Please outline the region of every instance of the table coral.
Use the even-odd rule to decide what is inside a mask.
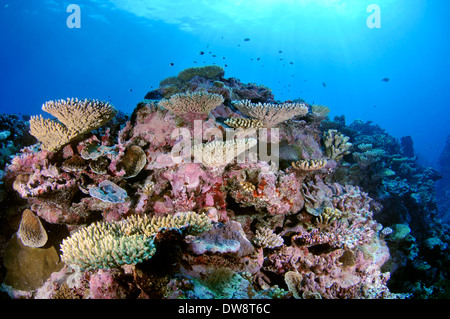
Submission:
[[[263,122],[265,127],[273,127],[296,116],[305,116],[308,112],[308,107],[303,103],[284,103],[280,104],[262,103],[253,103],[249,100],[245,100],[243,101],[234,101],[233,105],[246,115],[252,118],[254,118]]]
[[[118,112],[107,102],[103,102],[96,100],[81,100],[73,99],[53,101],[48,101],[42,106],[42,110],[49,113],[57,118],[59,122],[51,119],[45,119],[41,116],[30,118],[30,133],[43,143],[42,147],[47,150],[52,151],[56,151],[64,145],[79,136],[102,126],[111,120]]]
[[[188,92],[183,94],[175,94],[170,97],[170,99],[164,99],[159,102],[158,106],[162,107],[171,111],[178,115],[189,113],[197,113],[207,115],[215,108],[219,105],[225,101],[221,95],[208,93],[204,92],[196,92],[192,93]]]
[[[169,215],[157,218],[141,217],[134,215],[120,222],[97,222],[83,228],[69,237],[63,240],[61,245],[62,259],[65,263],[77,265],[83,269],[103,269],[116,268],[122,265],[139,263],[152,257],[155,253],[154,237],[162,228],[182,228],[187,227],[190,233],[196,234],[207,230],[209,226],[209,220],[206,216],[198,215],[192,212],[189,212],[176,215]]]

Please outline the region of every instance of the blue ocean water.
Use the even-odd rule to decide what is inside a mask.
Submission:
[[[215,63],[226,68],[225,76],[239,78],[243,83],[252,82],[270,87],[278,100],[301,98],[310,103],[327,105],[331,110],[331,116],[344,114],[348,123],[355,119],[375,122],[396,138],[411,135],[420,161],[434,166],[449,134],[450,66],[450,22],[448,18],[450,3],[445,0],[268,0],[176,1],[154,0],[149,1],[115,0],[106,1],[0,0],[0,113],[40,114],[44,101],[70,97],[109,100],[118,109],[129,114],[150,89],[158,87],[159,81],[189,67]],[[75,11],[67,10],[71,3],[79,6],[80,27],[70,28],[67,22]],[[381,23],[371,29],[370,22]],[[373,3],[378,10],[370,10]]]

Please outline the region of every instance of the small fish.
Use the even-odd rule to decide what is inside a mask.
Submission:
[[[132,89],[130,89],[130,92],[132,92]]]
[[[260,57],[258,57],[257,60],[258,62],[260,59]]]
[[[387,82],[391,79],[388,78],[384,78],[380,81]]]
[[[175,63],[170,63],[170,66],[173,66],[174,64]]]
[[[278,53],[282,53],[284,51],[280,50],[279,49]]]
[[[225,57],[223,57],[223,60],[225,60]]]
[[[295,63],[292,62],[288,62],[292,65]]]
[[[193,61],[193,63],[197,63],[197,61]]]
[[[249,40],[250,42],[250,38],[245,38],[244,41],[248,42]]]
[[[326,83],[324,82],[322,83],[323,87],[326,87]]]
[[[226,64],[223,66],[227,67],[229,65]]]
[[[199,54],[200,55],[204,55],[204,51],[200,51]]]
[[[212,55],[212,57],[216,57],[216,55]]]

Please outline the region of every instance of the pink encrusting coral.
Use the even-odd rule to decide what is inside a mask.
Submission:
[[[246,133],[249,127],[236,130],[224,124],[222,116],[241,119],[247,115],[231,107],[230,101],[250,99],[271,109],[274,97],[268,88],[225,78],[219,67],[207,69],[199,68],[162,81],[160,88],[148,94],[148,98],[163,96],[166,100],[162,105],[156,100],[143,100],[115,135],[110,129],[94,131],[71,141],[58,151],[51,152],[29,147],[22,150],[7,167],[5,181],[22,201],[47,223],[58,224],[73,236],[88,236],[87,227],[97,221],[105,231],[105,245],[127,237],[122,266],[112,265],[86,271],[74,268],[84,280],[75,287],[64,283],[66,277],[50,276],[44,289],[53,289],[47,296],[57,295],[54,289],[64,290],[64,294],[88,298],[163,298],[169,296],[184,298],[202,298],[201,291],[212,297],[224,296],[224,291],[218,288],[217,269],[228,276],[249,285],[247,298],[262,296],[341,298],[396,298],[385,285],[390,275],[381,271],[381,267],[389,257],[389,251],[379,233],[383,227],[373,219],[373,214],[381,207],[358,186],[342,185],[333,180],[333,172],[342,162],[325,157],[318,128],[320,120],[306,118],[307,104],[301,103],[302,113],[294,113],[276,127],[249,137],[239,135],[227,140],[231,133]],[[189,234],[190,221],[173,227],[163,227],[155,234],[138,221],[144,218],[166,221],[186,213],[202,216],[211,226]],[[239,145],[260,150],[270,141],[280,149],[279,155],[268,160],[251,153],[241,161]],[[138,232],[140,243],[155,245],[156,254],[143,265],[136,261],[132,239]],[[192,123],[187,115],[192,110],[199,113],[191,102],[183,104],[182,93],[189,97],[207,97],[214,100],[205,107],[204,115]],[[213,149],[237,151],[226,156],[201,154],[209,160],[199,161],[192,150],[203,151]],[[83,242],[78,244],[81,251],[89,245]],[[88,258],[92,252],[86,248],[85,254]],[[172,94],[180,94],[170,102]],[[273,106],[281,113],[284,109]],[[209,92],[192,94],[185,92]]]

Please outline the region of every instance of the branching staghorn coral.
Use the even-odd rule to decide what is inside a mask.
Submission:
[[[204,214],[197,214],[194,212],[185,212],[172,215],[154,217],[150,218],[146,215],[142,217],[134,215],[122,221],[116,222],[110,222],[102,221],[94,223],[82,229],[63,240],[61,245],[62,259],[65,263],[77,265],[84,270],[93,269],[116,268],[126,264],[134,264],[139,263],[152,257],[156,251],[154,240],[155,235],[163,228],[187,228],[188,234],[196,235],[210,229],[211,225],[210,219]]]
[[[350,153],[350,148],[352,147],[352,143],[349,142],[349,137],[345,136],[341,133],[334,129],[331,129],[324,133],[323,137],[324,149],[324,154],[327,158],[332,159],[338,161],[343,158],[343,156]]]
[[[338,219],[342,217],[343,213],[339,210],[331,207],[325,207],[320,215],[316,217],[316,225],[320,228],[324,228],[329,226]]]
[[[252,240],[255,245],[264,248],[275,248],[283,245],[284,241],[282,237],[279,235],[274,233],[270,228],[264,227],[265,228],[260,228],[256,230],[255,235]]]
[[[248,100],[241,101],[233,101],[233,105],[243,113],[248,116],[259,120],[263,122],[265,127],[273,127],[296,116],[305,116],[308,112],[308,108],[305,103],[285,103],[279,104],[263,103],[259,103],[255,104]]]
[[[38,139],[42,144],[43,149],[50,151],[56,151],[63,146],[82,134],[89,132],[102,126],[111,120],[117,114],[117,110],[107,102],[87,99],[83,100],[73,99],[49,101],[42,106],[42,110],[56,117],[58,121],[50,119],[44,119],[41,115],[31,117],[30,122],[30,133]]]
[[[236,157],[255,146],[257,144],[257,140],[254,138],[246,138],[242,139],[238,139],[226,141],[215,141],[203,144],[199,144],[192,147],[193,157],[204,165],[208,167],[220,167],[225,166],[233,161],[235,157]]]
[[[159,106],[169,110],[173,112],[178,115],[181,115],[187,113],[196,113],[208,115],[210,112],[212,110],[224,102],[222,95],[210,93],[201,91],[192,93],[191,92],[183,93],[178,93],[171,96],[170,99],[162,99],[158,104]]]

